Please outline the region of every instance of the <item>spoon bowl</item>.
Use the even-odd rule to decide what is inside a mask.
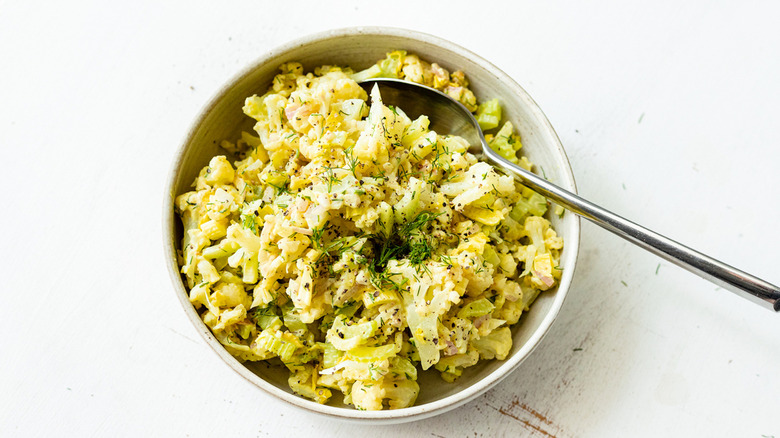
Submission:
[[[430,129],[440,134],[459,135],[469,142],[471,152],[517,179],[523,184],[558,204],[629,241],[691,272],[764,307],[780,313],[780,288],[765,281],[701,253],[613,213],[549,182],[545,179],[510,162],[489,147],[474,115],[460,103],[446,94],[421,84],[392,78],[373,78],[361,82],[362,87],[369,90],[375,85],[379,86],[383,102],[400,108],[413,119],[423,114],[429,117]]]

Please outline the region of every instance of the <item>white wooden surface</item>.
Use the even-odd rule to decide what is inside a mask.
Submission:
[[[237,376],[212,353],[182,313],[163,266],[160,229],[163,188],[171,159],[191,120],[219,86],[245,64],[275,46],[307,33],[353,25],[387,25],[422,30],[453,40],[492,61],[523,85],[547,113],[569,153],[581,194],[639,222],[773,282],[780,282],[780,203],[780,122],[780,12],[776,2],[482,2],[343,2],[170,2],[14,2],[0,0],[0,146],[3,152],[0,272],[0,436],[418,436],[422,437],[497,436],[569,437],[580,436],[701,436],[780,437],[780,316],[758,307],[658,259],[589,224],[583,224],[582,250],[573,287],[553,329],[532,356],[498,387],[464,407],[424,422],[395,426],[364,426],[315,416],[278,403]]]

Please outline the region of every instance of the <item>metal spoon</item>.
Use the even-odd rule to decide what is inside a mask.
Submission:
[[[429,117],[431,129],[437,132],[461,136],[471,144],[471,152],[517,178],[526,186],[560,205],[629,241],[691,272],[764,307],[776,311],[780,311],[780,288],[756,277],[735,268],[634,223],[559,187],[505,159],[489,147],[475,118],[464,106],[449,96],[432,88],[407,81],[385,78],[376,78],[363,81],[359,84],[369,92],[375,83],[379,85],[383,103],[401,108],[412,119],[424,114]]]

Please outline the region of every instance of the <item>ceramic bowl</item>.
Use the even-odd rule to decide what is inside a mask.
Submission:
[[[572,192],[576,192],[575,182],[567,157],[553,128],[536,103],[512,78],[478,55],[443,39],[414,31],[393,28],[357,27],[320,33],[291,42],[268,52],[227,82],[205,107],[192,125],[176,155],[167,184],[163,212],[164,247],[167,266],[174,285],[174,292],[182,304],[186,314],[205,340],[227,365],[254,385],[276,398],[309,411],[338,418],[379,423],[411,421],[439,414],[468,402],[498,383],[521,364],[540,342],[558,314],[571,283],[578,251],[580,227],[579,218],[567,211],[561,219],[554,215],[549,218],[565,242],[560,264],[564,270],[558,289],[543,292],[512,331],[514,344],[509,356],[503,361],[483,361],[465,371],[460,379],[451,384],[442,381],[435,370],[420,373],[420,393],[415,406],[398,410],[360,411],[337,401],[322,405],[293,394],[287,384],[288,371],[261,363],[240,363],[225,350],[201,320],[191,304],[176,261],[176,251],[181,248],[182,226],[174,212],[173,198],[189,189],[199,171],[215,155],[225,153],[218,146],[221,140],[235,138],[243,130],[250,131],[254,121],[242,114],[243,99],[254,94],[263,95],[281,64],[290,61],[300,61],[306,70],[325,64],[349,66],[356,71],[366,68],[383,58],[387,52],[398,49],[417,54],[424,60],[437,63],[450,71],[463,70],[470,82],[470,87],[480,101],[498,97],[502,103],[504,119],[512,121],[522,138],[524,152],[534,163],[544,168],[547,179]]]

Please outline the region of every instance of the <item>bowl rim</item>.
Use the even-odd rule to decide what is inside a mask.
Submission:
[[[576,194],[577,190],[571,165],[558,136],[548,119],[530,95],[508,75],[488,61],[469,50],[440,37],[409,29],[379,26],[360,26],[333,29],[304,36],[275,47],[257,58],[227,80],[201,108],[178,147],[168,174],[163,203],[163,246],[167,269],[177,296],[189,320],[207,343],[233,370],[267,394],[307,411],[333,418],[362,422],[369,421],[373,424],[402,422],[418,420],[443,413],[469,402],[501,381],[520,365],[538,345],[549,330],[557,316],[567,295],[575,271],[580,241],[580,218],[573,213],[567,228],[567,257],[564,261],[566,266],[551,306],[538,327],[518,352],[504,360],[499,367],[474,384],[446,397],[429,403],[396,410],[364,411],[319,404],[315,402],[281,390],[254,373],[227,352],[207,327],[189,301],[188,294],[181,277],[175,250],[174,233],[176,216],[174,212],[175,186],[189,144],[209,113],[234,85],[260,67],[278,56],[298,47],[338,37],[364,35],[398,37],[416,40],[435,45],[468,58],[493,75],[498,81],[503,83],[526,104],[529,111],[552,138],[556,156],[563,164],[562,173],[564,177],[558,184],[568,187],[570,191]]]

